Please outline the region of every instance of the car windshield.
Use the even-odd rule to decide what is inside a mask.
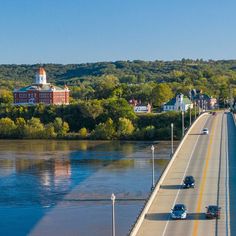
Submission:
[[[218,211],[218,207],[216,206],[209,206],[208,209],[209,212],[214,212]]]
[[[183,211],[184,210],[184,206],[182,205],[177,205],[174,207],[174,211]]]
[[[184,179],[189,182],[192,181],[193,181],[193,177],[189,176],[188,176]]]

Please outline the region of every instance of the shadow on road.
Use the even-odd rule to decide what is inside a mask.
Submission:
[[[184,187],[181,185],[162,185],[161,184],[160,189],[181,189]]]
[[[163,221],[172,220],[170,216],[170,213],[150,213],[152,214],[147,214],[145,215],[145,219],[155,221]],[[207,220],[205,216],[205,213],[188,213],[186,221],[187,220]]]

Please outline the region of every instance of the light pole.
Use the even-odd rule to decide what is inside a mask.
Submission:
[[[192,123],[191,118],[191,105],[190,103],[189,111],[190,115],[189,113],[189,126],[191,126],[191,121]]]
[[[111,196],[112,204],[112,236],[115,236],[115,198],[116,198],[113,192]]]
[[[195,106],[195,121],[196,119],[196,100],[194,104]]]
[[[154,152],[155,148],[153,144],[151,147],[152,155],[152,190],[153,190],[155,185],[154,176]]]
[[[184,111],[182,111],[182,137],[184,137]]]
[[[172,122],[171,124],[171,155],[172,157],[174,152],[173,147],[173,126],[174,126]]]

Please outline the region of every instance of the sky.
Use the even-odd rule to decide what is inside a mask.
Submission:
[[[125,60],[176,60],[184,58],[197,59],[236,59],[236,0],[230,0],[112,0],[0,0],[0,64],[24,64],[47,63],[58,63],[62,64]]]

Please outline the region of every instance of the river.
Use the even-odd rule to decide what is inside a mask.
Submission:
[[[170,153],[170,144],[166,142],[123,142],[115,141],[111,142],[105,141],[59,141],[31,140],[0,140],[0,225],[1,235],[71,235],[102,236],[111,235],[111,221],[112,211],[110,198],[112,193],[116,195],[115,210],[116,236],[126,235],[141,209],[150,191],[152,180],[151,144],[155,144],[155,179],[157,180],[168,162]]]

